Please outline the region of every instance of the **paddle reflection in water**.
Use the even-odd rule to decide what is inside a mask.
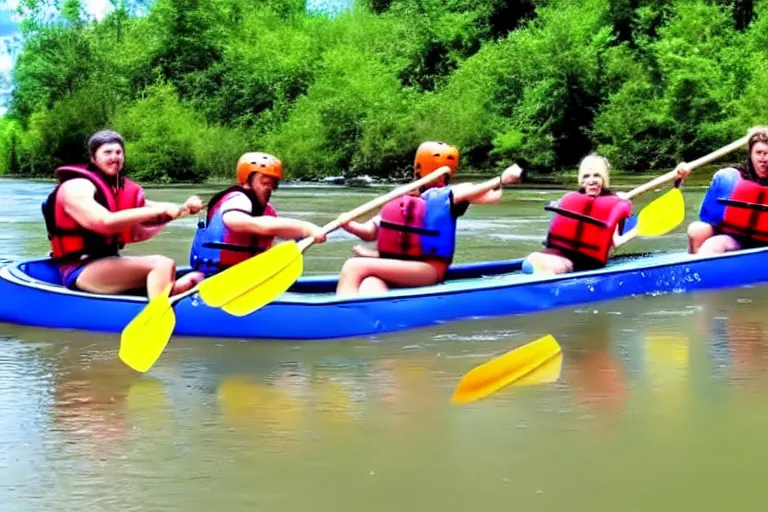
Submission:
[[[296,388],[295,384],[287,386],[284,378],[272,384],[263,382],[251,376],[236,375],[224,378],[218,388],[217,401],[224,426],[235,428],[239,433],[257,437],[268,437],[268,442],[264,445],[270,449],[284,450],[287,444],[298,442],[301,438],[301,431],[303,427],[303,418],[307,405],[306,398],[301,390]]]
[[[760,294],[765,291],[763,287],[741,289],[717,294],[702,294],[696,297],[701,310],[696,323],[697,332],[703,337],[708,338],[708,350],[712,365],[712,371],[715,376],[726,380],[737,386],[748,386],[753,389],[765,389],[768,385],[765,381],[768,376],[768,352],[765,345],[765,339],[768,328],[768,319],[765,314],[765,306],[760,299]]]
[[[314,436],[337,435],[345,430],[338,427],[353,426],[363,421],[373,421],[384,426],[401,426],[404,421],[413,421],[413,414],[431,415],[439,399],[439,390],[431,379],[433,358],[410,353],[373,361],[331,358],[307,364],[283,361],[265,374],[237,374],[224,377],[218,386],[217,399],[224,424],[250,434],[269,436],[274,441],[279,441],[279,449],[286,448],[286,442],[297,442],[307,437],[307,432],[314,432]]]
[[[344,431],[343,427],[357,423],[363,415],[361,407],[369,393],[360,390],[359,377],[346,378],[344,368],[326,363],[307,365],[295,361],[287,362],[283,361],[266,374],[237,374],[225,376],[218,385],[217,398],[223,424],[244,433],[268,438],[272,449],[281,450],[314,436],[335,435]]]
[[[88,452],[95,458],[104,459],[119,455],[130,449],[130,444],[125,443],[132,438],[141,438],[148,435],[166,435],[160,433],[171,427],[171,406],[169,397],[162,381],[154,377],[140,378],[125,374],[124,370],[111,359],[103,359],[59,369],[55,374],[52,394],[51,431],[61,433],[69,442],[76,443],[79,450]]]

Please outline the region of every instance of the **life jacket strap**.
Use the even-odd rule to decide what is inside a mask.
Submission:
[[[743,208],[755,211],[762,212],[768,212],[768,205],[735,200],[727,199],[717,199],[718,202],[727,206],[731,206],[739,208]]]
[[[544,207],[545,210],[553,212],[569,218],[591,224],[601,228],[607,229],[608,225],[604,222],[598,219],[582,214],[550,205]]]
[[[382,220],[380,223],[380,226],[386,228],[406,233],[417,234],[427,236],[439,236],[439,231],[417,227],[397,224]]]
[[[253,246],[246,246],[238,245],[216,242],[207,242],[202,244],[204,248],[205,247],[209,248],[226,250],[235,252],[254,253],[259,252],[260,248]]]

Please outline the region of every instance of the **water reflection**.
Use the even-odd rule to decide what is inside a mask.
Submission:
[[[752,387],[758,386],[765,387],[766,365],[768,354],[765,344],[765,334],[768,329],[764,303],[759,298],[762,287],[741,289],[722,294],[702,294],[698,299],[701,312],[696,331],[708,339],[708,352],[712,361],[712,371],[714,375],[741,387],[750,381]]]
[[[346,428],[357,428],[370,421],[385,428],[405,427],[435,414],[435,409],[446,399],[434,379],[433,357],[414,354],[404,354],[368,361],[360,361],[332,358],[306,363],[297,361],[281,362],[264,374],[235,374],[222,377],[217,390],[217,400],[223,424],[244,433],[269,436],[282,442],[297,442],[307,437],[336,435]]]
[[[573,404],[584,414],[594,415],[603,420],[611,421],[620,418],[626,408],[629,395],[629,388],[626,371],[616,353],[621,333],[622,319],[606,314],[591,314],[579,324],[574,324],[572,334],[580,343],[564,347],[565,361],[562,380],[568,386]]]
[[[541,313],[454,323],[390,335],[320,343],[241,343],[229,340],[173,338],[151,374],[137,376],[116,359],[119,336],[0,326],[0,492],[10,510],[209,510],[219,506],[234,510],[379,510],[429,508],[457,510],[511,503],[526,511],[588,506],[597,510],[691,508],[754,508],[768,497],[756,480],[766,460],[757,441],[768,426],[765,330],[766,287],[704,293],[635,298]],[[460,262],[524,256],[544,237],[541,206],[550,198],[520,190],[497,205],[470,209],[460,243]],[[509,387],[478,403],[456,408],[449,399],[461,376],[480,363],[551,332],[564,349],[560,379],[535,386]],[[38,209],[43,190],[29,184],[30,194],[14,189],[0,210],[16,241],[4,247],[15,257],[39,256],[45,240]],[[277,207],[321,222],[369,198],[348,191],[314,196],[299,190],[276,197]],[[186,261],[192,218],[134,250],[142,252],[162,252]],[[322,247],[308,257],[308,271],[336,272],[348,254],[347,241]],[[628,251],[683,247],[683,231],[672,236],[638,241]],[[153,188],[151,197],[180,199],[193,191]]]

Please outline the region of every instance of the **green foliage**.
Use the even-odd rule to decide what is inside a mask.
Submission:
[[[629,168],[650,168],[673,165],[675,161],[691,159],[744,134],[748,126],[735,118],[733,109],[756,70],[751,64],[744,34],[734,31],[728,10],[722,6],[701,1],[677,2],[675,13],[659,31],[658,39],[647,44],[645,60],[652,62],[653,72],[633,65],[626,55],[617,58],[613,64],[617,74],[624,74],[623,83],[603,109],[595,124],[595,136],[601,141],[600,150],[615,160],[616,165]]]
[[[540,175],[572,167],[587,153],[597,150],[609,157],[615,167],[640,171],[672,166],[676,161],[698,157],[744,134],[750,125],[767,124],[768,50],[768,0],[356,0],[351,11],[330,16],[305,12],[305,0],[110,0],[115,9],[98,23],[84,13],[82,0],[22,0],[24,46],[13,72],[13,94],[8,114],[0,120],[0,172],[48,176],[56,165],[85,159],[85,141],[93,131],[107,127],[121,131],[127,140],[127,166],[134,177],[147,181],[201,181],[212,176],[229,178],[242,151],[271,151],[285,162],[287,176],[309,178],[340,174],[409,175],[415,147],[426,139],[443,140],[461,147],[463,169],[496,169],[514,160]]]
[[[233,174],[238,156],[248,149],[241,133],[236,130],[207,125],[199,114],[181,103],[174,87],[170,85],[149,87],[145,97],[121,108],[114,117],[112,126],[126,138],[126,172],[137,180],[160,182],[201,181],[208,176],[225,176]]]
[[[18,122],[5,117],[0,117],[0,174],[18,174],[20,162],[19,150],[21,135],[21,129]]]

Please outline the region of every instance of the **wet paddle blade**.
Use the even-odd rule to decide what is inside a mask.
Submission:
[[[240,263],[202,281],[198,287],[199,295],[208,306],[217,308],[238,298],[278,274],[287,266],[293,263],[295,259],[301,256],[301,251],[296,241],[289,241],[277,245],[263,253]]]
[[[276,299],[293,285],[301,275],[303,271],[303,258],[301,252],[275,274],[255,286],[244,294],[234,298],[221,306],[222,310],[237,317],[245,316],[263,307]]]
[[[485,363],[475,368],[465,375],[457,387],[452,398],[452,403],[463,404],[472,402],[482,399],[514,382],[529,376],[532,381],[536,379],[530,374],[556,358],[561,352],[561,348],[553,336],[547,335]]]
[[[150,301],[145,308],[122,330],[119,353],[119,357],[126,365],[139,372],[145,372],[149,370],[161,355],[169,340],[175,326],[176,320],[169,298],[172,285],[168,285],[161,294]]]
[[[540,366],[527,375],[512,383],[511,386],[526,386],[546,384],[556,382],[560,377],[562,369],[563,355],[559,353],[551,359]]]
[[[647,205],[638,215],[637,228],[636,227],[638,236],[650,237],[663,235],[674,229],[683,222],[685,215],[685,206],[683,197],[679,188],[673,188]]]

